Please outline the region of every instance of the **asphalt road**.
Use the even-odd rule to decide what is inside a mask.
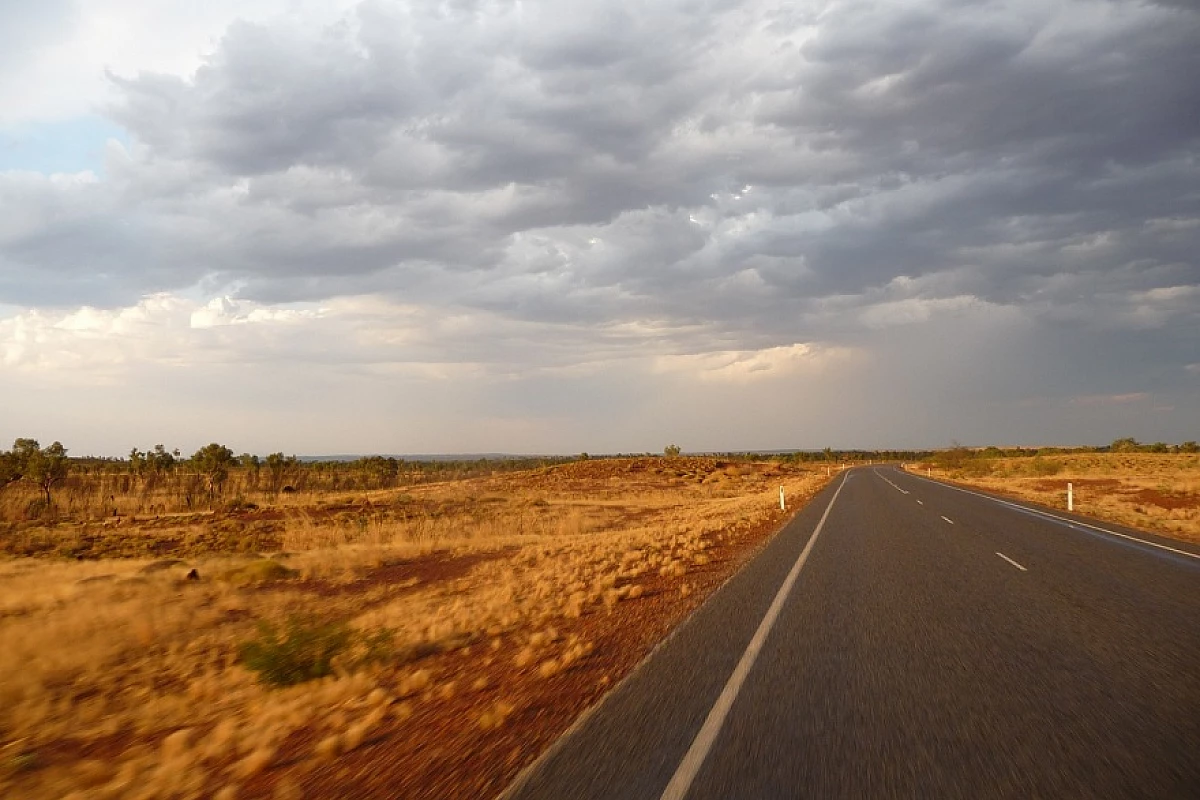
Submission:
[[[509,788],[506,798],[567,800],[785,798],[1200,798],[1200,556],[1200,549],[1099,522],[1107,533],[932,482],[889,467],[852,469],[817,497],[758,557],[719,591],[621,685]]]

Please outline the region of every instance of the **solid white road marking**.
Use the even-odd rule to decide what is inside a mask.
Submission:
[[[782,584],[750,642],[669,783],[661,796],[661,800],[683,800],[712,746],[757,657],[808,557],[846,481],[845,477],[831,500],[808,542]]]
[[[898,491],[905,495],[909,494],[909,491],[903,489],[883,475],[876,469],[872,470],[876,475],[880,477],[891,486]]]
[[[1026,567],[1023,566],[1007,556],[999,552],[994,553],[1015,567],[1022,571],[1027,571]]]
[[[1191,558],[1200,560],[1200,554],[1193,553],[1107,529],[1094,525],[1031,508],[945,483],[930,480],[932,482],[949,489],[983,498],[999,504],[1007,506],[1017,510],[1057,521],[1070,527],[1086,528],[1109,535],[1122,538]]]
[[[947,517],[943,515],[943,516],[940,517],[946,522],[953,525],[954,523],[952,520]]]

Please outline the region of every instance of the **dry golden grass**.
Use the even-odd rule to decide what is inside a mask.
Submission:
[[[768,464],[722,464],[707,458],[587,461],[549,469],[385,491],[321,497],[260,510],[276,523],[282,552],[273,557],[209,554],[172,563],[148,558],[77,561],[18,558],[0,564],[0,796],[104,798],[237,797],[278,769],[282,752],[291,752],[286,781],[272,783],[285,795],[295,775],[353,752],[383,726],[398,724],[426,705],[475,698],[475,723],[484,730],[503,727],[517,704],[470,670],[453,678],[421,664],[428,655],[457,650],[486,665],[501,648],[517,654],[511,668],[529,670],[548,682],[592,656],[593,643],[557,633],[557,624],[641,599],[645,580],[677,579],[685,595],[687,574],[707,562],[707,550],[772,517],[781,483],[797,503],[826,482],[822,471]],[[296,614],[347,624],[353,631],[384,636],[385,652],[369,659],[351,650],[335,660],[335,675],[294,686],[270,689],[239,663],[239,645],[255,637],[259,620],[279,624]],[[149,518],[143,526],[127,525],[119,535],[155,543],[168,528]],[[201,579],[184,579],[193,567]]]
[[[1067,483],[1073,483],[1075,511],[1079,513],[1162,534],[1185,541],[1200,542],[1200,454],[1089,453],[1036,457],[987,459],[966,462],[963,467],[940,475],[960,482],[1065,510]],[[940,471],[934,467],[935,478]],[[918,467],[923,473],[925,464]]]

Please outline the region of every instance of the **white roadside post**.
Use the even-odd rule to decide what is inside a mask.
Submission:
[[[1067,511],[1073,511],[1073,484],[1070,482],[1068,482],[1067,491]]]
[[[784,486],[780,484],[779,493],[780,511],[786,511]]]

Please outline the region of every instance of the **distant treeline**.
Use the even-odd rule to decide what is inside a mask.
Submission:
[[[373,490],[543,467],[576,460],[576,456],[412,461],[393,457],[369,456],[351,460],[311,460],[281,453],[236,455],[230,448],[218,443],[209,444],[189,456],[160,444],[143,451],[135,447],[127,458],[95,457],[70,458],[60,442],[44,447],[35,439],[16,439],[12,449],[0,451],[0,519],[34,519],[56,511],[106,516],[128,513],[165,513],[200,510],[300,493]]]
[[[1120,438],[1105,446],[1023,448],[1025,447],[1001,448],[993,446],[972,448],[956,444],[951,447],[931,454],[929,460],[950,468],[960,467],[970,462],[1001,458],[1037,457],[1095,453],[1125,453],[1192,454],[1200,452],[1200,445],[1191,440],[1176,444],[1160,442],[1149,444],[1140,443],[1135,438]]]
[[[158,444],[144,451],[134,447],[126,458],[71,457],[59,441],[44,447],[35,439],[20,438],[10,450],[0,450],[0,496],[0,519],[31,519],[59,510],[89,514],[150,513],[197,510],[296,493],[374,490],[544,467],[590,458],[653,457],[652,453],[561,456],[439,457],[422,460],[377,456],[324,460],[273,453],[263,457],[248,453],[237,455],[225,445],[212,443],[187,456]],[[728,460],[777,461],[787,463],[839,463],[931,461],[950,468],[985,459],[1101,452],[1197,453],[1197,442],[1143,444],[1131,438],[1121,438],[1104,447],[1032,448],[967,447],[957,444],[942,450],[838,450],[704,453]],[[678,445],[667,446],[663,458],[681,455]]]

